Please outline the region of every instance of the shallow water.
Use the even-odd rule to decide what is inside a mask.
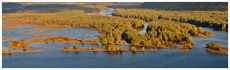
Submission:
[[[64,36],[73,37],[79,39],[85,38],[85,40],[96,39],[100,33],[95,30],[83,28],[66,28],[62,30],[48,31],[42,31],[38,33],[34,33],[22,34],[18,32],[23,31],[29,30],[38,29],[37,27],[26,25],[22,25],[24,26],[20,26],[8,27],[9,28],[18,28],[20,29],[12,30],[3,30],[2,33],[2,37],[17,37],[14,39],[10,40],[6,40],[2,42],[3,44],[3,46],[2,47],[6,49],[11,48],[7,45],[14,40],[30,39],[43,39],[48,37],[40,38],[32,38],[32,35],[41,34],[51,35]],[[84,35],[90,36],[89,35],[92,37],[84,37]]]

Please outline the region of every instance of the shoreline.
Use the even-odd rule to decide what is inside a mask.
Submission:
[[[129,49],[122,49],[118,51],[114,51],[105,49],[94,49],[96,50],[92,49],[82,48],[76,49],[70,48],[68,49],[62,48],[62,51],[74,51],[83,52],[81,51],[90,52],[154,52],[154,50],[134,50],[136,51]]]
[[[8,52],[9,51],[5,52],[2,52],[2,54],[6,54],[19,53],[29,53],[38,52],[40,51],[12,51]]]
[[[15,39],[17,37],[2,37],[2,40],[8,40]]]

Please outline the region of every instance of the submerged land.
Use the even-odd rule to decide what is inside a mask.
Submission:
[[[25,34],[38,33],[42,31],[49,31],[62,30],[68,28],[84,28],[93,29],[101,33],[97,39],[87,40],[64,36],[51,35],[47,35],[43,34],[33,35],[32,38],[45,38],[43,39],[30,39],[14,40],[9,43],[9,47],[14,49],[24,50],[20,52],[10,51],[12,52],[2,52],[5,53],[24,53],[28,50],[39,49],[52,49],[52,47],[33,47],[27,45],[34,43],[69,43],[92,44],[101,44],[106,48],[101,49],[93,48],[65,48],[65,47],[59,50],[66,51],[79,51],[108,52],[112,51],[125,52],[152,52],[155,50],[148,50],[142,48],[174,48],[177,47],[181,50],[174,50],[171,52],[183,52],[188,51],[193,48],[194,42],[191,37],[211,37],[215,35],[215,34],[209,31],[204,31],[202,27],[208,27],[212,28],[216,30],[224,31],[228,31],[228,12],[224,9],[212,11],[213,9],[208,11],[201,8],[199,8],[194,11],[184,9],[182,10],[160,10],[145,8],[141,8],[147,5],[137,7],[139,4],[134,6],[130,5],[129,9],[120,7],[115,9],[115,11],[111,12],[101,13],[97,10],[105,9],[106,10],[113,6],[114,8],[114,5],[91,7],[93,6],[86,7],[84,8],[77,4],[70,5],[66,5],[55,8],[50,10],[49,8],[59,5],[60,4],[43,4],[48,7],[46,9],[36,7],[41,5],[39,4],[31,5],[26,3],[22,3],[26,8],[19,12],[15,11],[11,11],[16,13],[3,13],[3,20],[11,22],[4,23],[3,30],[16,30],[20,28],[9,28],[7,27],[27,25],[38,27],[41,27],[38,29],[28,30],[18,32],[21,34]],[[132,49],[122,49],[122,47],[113,47],[116,45],[130,45]],[[139,31],[144,28],[144,23],[149,22],[146,29],[146,33],[142,34]],[[7,38],[3,38],[3,40],[8,40],[16,38],[14,37]],[[110,14],[113,16],[99,16],[102,14]],[[213,49],[207,48],[205,49],[210,52]],[[63,7],[67,8],[64,10],[59,10]],[[14,18],[20,18],[22,19],[12,20]],[[86,37],[90,37],[92,36],[83,35]],[[141,47],[142,49],[137,49],[137,47]],[[219,54],[226,54],[227,50],[226,52]],[[32,9],[33,7],[38,9]],[[150,6],[152,4],[147,4]],[[220,51],[216,51],[215,53]]]

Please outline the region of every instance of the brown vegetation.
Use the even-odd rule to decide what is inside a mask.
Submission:
[[[2,52],[2,54],[6,54],[19,53],[29,53],[38,52],[40,51],[12,51],[8,52]]]
[[[11,49],[6,50],[4,47],[2,50],[2,54],[6,54],[19,53],[26,53],[39,52],[37,51],[11,51]]]
[[[57,35],[48,35],[38,34],[36,35],[32,35],[32,38],[36,38],[49,37],[53,37]]]
[[[30,49],[28,50],[35,49],[47,49],[52,47],[34,47],[28,46],[28,44],[35,43],[82,43],[93,44],[97,44],[101,43],[99,41],[91,40],[84,40],[84,41],[76,39],[71,37],[59,36],[60,37],[56,37],[44,39],[28,39],[26,40],[22,39],[24,40],[19,40],[11,42],[9,45],[11,48],[16,49]],[[125,43],[123,43],[127,45],[129,44]]]
[[[3,37],[2,40],[6,40],[15,39],[17,37]]]
[[[213,42],[211,43],[207,43],[206,46],[207,46],[206,49],[208,52],[221,54],[222,55],[228,55],[228,47],[224,47],[217,43],[216,44]]]
[[[208,48],[206,48],[207,51],[213,53],[215,53],[223,55],[228,55],[228,52],[223,50],[215,50]]]
[[[20,28],[4,28],[3,26],[2,30],[15,30]]]

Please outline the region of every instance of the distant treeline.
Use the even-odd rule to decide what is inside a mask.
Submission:
[[[156,9],[163,10],[172,10],[183,11],[187,10],[188,11],[228,11],[228,2],[146,2],[142,4],[141,7],[144,8]]]
[[[98,12],[101,10],[98,8],[93,8],[85,7],[81,7],[76,5],[68,4],[37,4],[25,5],[17,3],[2,3],[3,9],[2,7],[3,11],[1,12],[5,13],[9,13],[24,12],[28,12],[26,11],[33,12],[44,13],[48,13],[59,12],[65,10],[84,10],[86,12]]]
[[[2,13],[9,13],[17,11],[24,8],[24,5],[16,3],[2,3]]]

